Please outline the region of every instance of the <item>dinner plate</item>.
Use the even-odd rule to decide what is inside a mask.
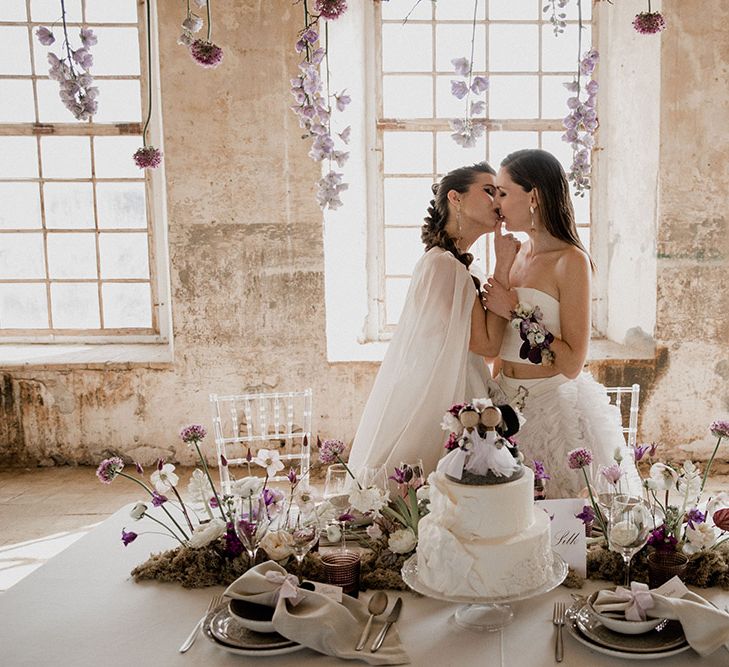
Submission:
[[[230,600],[228,607],[231,615],[237,620],[239,624],[249,629],[259,633],[271,633],[275,632],[272,620],[274,612],[274,608],[265,605],[257,604],[247,601],[234,598]]]
[[[638,634],[628,634],[615,632],[602,623],[599,616],[585,606],[575,614],[575,621],[582,634],[594,642],[612,649],[637,653],[654,653],[660,651],[671,650],[686,644],[686,639],[681,624],[677,621],[668,621],[659,632],[653,629],[647,632]]]
[[[625,650],[625,649],[610,648],[597,643],[589,638],[580,631],[576,618],[581,606],[573,607],[568,611],[565,627],[570,635],[580,643],[597,652],[610,656],[633,660],[649,660],[660,659],[682,653],[690,649],[690,645],[687,642],[673,649],[667,649],[644,653]],[[627,637],[627,635],[622,635],[622,637]]]
[[[286,654],[303,649],[303,645],[289,640],[277,633],[258,633],[240,625],[231,613],[227,604],[208,615],[203,625],[203,631],[206,637],[218,646],[229,652],[240,655],[255,656],[269,656]]]

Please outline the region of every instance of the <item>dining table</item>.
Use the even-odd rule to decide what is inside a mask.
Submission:
[[[223,586],[187,590],[178,584],[153,581],[134,581],[129,572],[152,554],[174,547],[172,541],[159,534],[142,534],[125,548],[120,539],[122,528],[133,529],[128,507],[124,507],[0,596],[0,663],[3,667],[32,666],[154,667],[203,665],[234,666],[259,662],[269,667],[342,665],[344,661],[305,649],[285,655],[251,658],[227,652],[201,634],[188,652],[181,654],[178,649],[205,611],[212,596],[225,590]],[[413,666],[442,667],[535,667],[555,665],[555,628],[552,621],[554,603],[558,600],[570,605],[575,590],[560,586],[541,596],[513,603],[514,620],[497,632],[475,631],[458,627],[453,618],[458,605],[407,592],[387,591],[391,604],[397,594],[403,597],[402,613],[395,626]],[[625,666],[627,660],[599,653],[578,642],[564,630],[564,667]],[[703,658],[692,650],[654,661],[664,667],[728,667],[729,651],[723,648]],[[691,589],[723,609],[729,602],[729,592],[717,588]],[[578,593],[585,595],[608,584],[588,579]],[[362,592],[359,599],[366,603],[373,591]],[[376,621],[373,634],[382,623]],[[351,664],[366,664],[358,659]]]

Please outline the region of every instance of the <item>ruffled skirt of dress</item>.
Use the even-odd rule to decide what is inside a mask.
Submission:
[[[610,403],[604,386],[595,381],[590,373],[584,372],[572,381],[561,374],[550,378],[528,380],[511,378],[501,375],[496,379],[510,401],[514,400],[522,387],[527,390],[522,412],[526,421],[515,438],[528,466],[534,459],[542,461],[550,480],[546,482],[547,498],[560,498],[577,497],[585,487],[583,471],[570,469],[567,460],[567,452],[580,447],[588,449],[593,453],[593,462],[587,472],[590,479],[596,481],[601,467],[615,464],[614,453],[619,446],[622,450],[624,475],[620,482],[620,491],[640,496],[642,492],[641,481],[636,468],[632,451],[628,449],[622,433],[621,418],[618,408]]]

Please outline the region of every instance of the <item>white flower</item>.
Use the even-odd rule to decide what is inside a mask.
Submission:
[[[413,531],[409,529],[401,529],[394,532],[390,535],[388,542],[388,549],[394,553],[401,554],[407,554],[414,549],[417,543],[417,538]]]
[[[430,501],[430,489],[429,485],[425,484],[416,490],[416,498],[418,502],[426,501]]]
[[[141,519],[144,515],[148,508],[143,502],[137,502],[130,512],[130,517],[136,521]]]
[[[151,474],[150,479],[158,493],[162,494],[170,490],[172,487],[177,485],[179,478],[175,473],[174,475],[175,466],[171,464],[167,463],[162,466],[161,470],[156,470]]]
[[[485,409],[493,406],[493,401],[489,398],[483,398],[475,399],[472,400],[472,404],[476,410],[480,413]]]
[[[524,319],[530,317],[534,310],[534,309],[529,303],[525,302],[519,302],[514,312],[518,318]]]
[[[678,479],[677,488],[682,494],[686,494],[689,499],[693,499],[698,498],[701,490],[701,477],[700,472],[692,462],[688,460],[683,463],[681,474]]]
[[[360,512],[364,513],[372,511],[377,514],[381,508],[387,504],[389,497],[389,491],[383,491],[375,486],[362,489],[356,489],[351,492],[349,496],[349,502],[352,508]]]
[[[260,547],[264,549],[269,558],[276,561],[285,559],[293,553],[293,538],[291,534],[282,530],[277,531],[270,531],[265,534],[260,543]]]
[[[694,526],[694,528],[687,526],[685,532],[685,538],[686,542],[683,546],[683,552],[689,555],[699,551],[710,548],[713,544],[716,538],[713,527],[706,523],[701,523]]]
[[[255,497],[260,493],[263,485],[263,480],[253,476],[248,476],[231,483],[231,493],[242,498]]]
[[[309,514],[315,511],[317,503],[321,502],[321,497],[314,487],[305,487],[298,490],[295,494],[295,500],[300,509],[303,514]]]
[[[654,491],[658,490],[658,483],[653,479],[648,478],[643,480],[643,487],[648,490],[652,490]]]
[[[221,536],[226,532],[226,522],[219,518],[215,518],[208,522],[197,526],[194,531],[188,542],[189,546],[193,548],[200,548],[206,546]]]
[[[256,456],[252,461],[266,469],[267,475],[270,477],[274,477],[276,473],[284,468],[284,464],[280,459],[280,455],[278,451],[265,449],[259,449]]]
[[[442,430],[448,432],[455,432],[457,433],[461,431],[462,427],[459,419],[449,412],[446,412],[443,417],[442,421],[440,425]]]
[[[188,483],[187,494],[193,503],[206,504],[213,495],[211,486],[207,477],[201,469],[195,469],[192,474]]]
[[[331,543],[335,543],[340,541],[341,537],[341,527],[337,524],[331,524],[326,527],[327,540]]]
[[[382,537],[383,533],[381,528],[376,522],[366,528],[366,533],[371,539],[376,540]]]
[[[654,463],[650,469],[650,477],[655,482],[657,490],[669,490],[674,487],[678,479],[678,473],[670,467],[662,463]]]

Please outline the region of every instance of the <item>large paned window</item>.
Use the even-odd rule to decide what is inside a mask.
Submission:
[[[91,72],[99,89],[98,113],[88,121],[77,121],[59,99],[59,83],[48,78],[48,50],[59,54],[64,41],[59,0],[4,0],[0,5],[0,243],[0,342],[84,341],[99,342],[147,341],[164,339],[166,325],[159,318],[159,269],[155,249],[160,221],[154,198],[163,198],[160,175],[146,175],[133,164],[132,155],[141,144],[143,94],[147,84],[146,38],[143,8],[134,0],[65,0],[69,36],[74,48],[79,48],[79,28],[92,28],[99,40],[92,50],[94,62]],[[34,34],[39,25],[52,28],[57,42],[50,47],[41,45]],[[152,125],[159,131],[157,114]]]
[[[568,112],[566,101],[570,94],[563,85],[574,78],[578,56],[577,3],[570,3],[562,10],[567,14],[565,31],[556,37],[547,16],[542,13],[543,0],[480,0],[477,4],[473,64],[473,75],[486,75],[490,80],[485,112],[477,117],[487,130],[474,147],[464,149],[452,140],[449,120],[464,116],[465,102],[451,95],[451,80],[457,79],[451,60],[470,56],[473,30],[474,0],[455,0],[418,3],[405,23],[403,17],[414,3],[395,0],[376,4],[376,139],[379,215],[371,218],[369,252],[377,258],[368,265],[377,274],[368,284],[377,294],[369,300],[369,335],[375,339],[388,339],[398,320],[409,284],[412,268],[422,253],[420,229],[433,182],[453,168],[487,159],[496,169],[505,155],[520,148],[544,148],[557,156],[567,171],[572,160],[572,148],[562,141],[562,119]],[[590,196],[574,198],[579,234],[586,246],[590,246]],[[482,272],[492,272],[493,258],[490,239],[485,237],[474,250]],[[591,3],[583,2],[582,52],[589,50],[592,38]]]

